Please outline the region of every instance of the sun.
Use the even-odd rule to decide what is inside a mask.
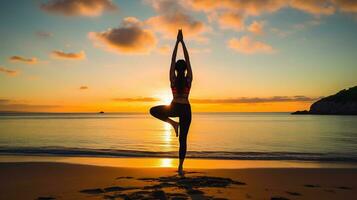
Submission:
[[[162,104],[166,105],[170,104],[172,100],[172,95],[170,94],[165,94],[167,93],[158,95],[159,103]]]

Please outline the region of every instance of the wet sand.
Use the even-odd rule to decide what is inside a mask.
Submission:
[[[187,169],[185,177],[178,177],[174,168],[131,168],[98,166],[52,162],[18,162],[16,163],[0,163],[0,199],[139,199],[216,199],[274,199],[278,200],[291,199],[354,199],[357,195],[357,169],[349,168],[284,168],[230,169]]]

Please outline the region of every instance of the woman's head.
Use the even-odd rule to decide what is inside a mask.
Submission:
[[[182,60],[178,60],[175,64],[175,70],[177,73],[178,74],[184,74],[187,68],[187,66],[186,61],[181,59]]]
[[[175,85],[178,91],[178,93],[182,93],[186,83],[185,74],[186,68],[187,70],[187,65],[185,61],[185,60],[180,59],[182,60],[178,60],[175,64],[175,70],[177,74],[176,77],[175,81]]]

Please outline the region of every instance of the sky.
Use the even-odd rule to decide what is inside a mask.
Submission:
[[[178,28],[183,28],[184,39],[188,48],[193,72],[193,81],[190,96],[193,112],[286,112],[308,109],[311,104],[319,98],[333,94],[343,89],[357,85],[357,1],[351,0],[220,0],[40,0],[2,0],[0,9],[0,111],[53,112],[147,112],[151,106],[170,103],[172,98],[168,75],[172,52]],[[184,57],[179,46],[178,59]]]

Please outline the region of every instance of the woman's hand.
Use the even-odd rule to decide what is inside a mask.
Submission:
[[[177,40],[178,42],[182,42],[183,40],[183,38],[182,29],[179,29],[178,31]]]

